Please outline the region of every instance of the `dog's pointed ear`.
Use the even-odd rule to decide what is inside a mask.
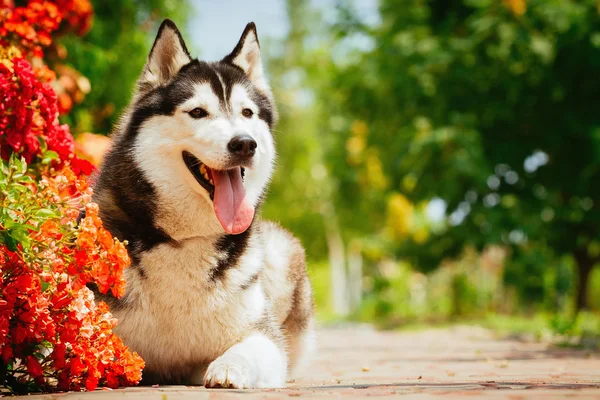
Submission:
[[[270,91],[264,75],[260,51],[260,47],[256,27],[253,21],[247,24],[247,25],[238,43],[232,52],[221,61],[237,66],[243,70],[252,83],[260,89]]]
[[[192,61],[184,41],[175,23],[169,19],[165,19],[160,27],[153,45],[143,72],[138,83],[139,88],[141,91],[161,85],[167,82],[179,72],[180,68]]]

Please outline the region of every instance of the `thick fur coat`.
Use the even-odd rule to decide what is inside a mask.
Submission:
[[[133,265],[126,271],[127,291],[121,300],[102,295],[119,321],[116,332],[131,349],[139,353],[145,360],[144,383],[203,384],[208,387],[283,387],[290,370],[301,364],[314,346],[313,307],[310,283],[306,274],[304,251],[298,240],[276,224],[259,220],[257,212],[274,168],[275,148],[271,132],[277,118],[272,94],[263,73],[258,37],[253,23],[249,23],[234,51],[219,62],[208,63],[191,58],[179,31],[170,20],[162,24],[138,83],[133,99],[113,137],[113,143],[101,167],[94,194],[104,225],[119,239],[128,241]]]

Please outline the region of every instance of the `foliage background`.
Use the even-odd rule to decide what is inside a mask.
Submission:
[[[418,0],[382,0],[376,3],[379,19],[365,22],[357,1],[331,1],[283,0],[287,15],[285,38],[260,37],[281,116],[276,133],[280,159],[263,215],[282,223],[301,238],[307,249],[321,319],[350,318],[374,321],[386,326],[422,322],[496,318],[489,315],[537,316],[535,328],[568,335],[585,335],[600,331],[600,233],[600,114],[598,110],[600,86],[600,3],[596,0],[456,0],[441,2]],[[212,19],[211,7],[196,7],[185,0],[94,2],[97,17],[87,38],[64,40],[68,63],[88,78],[93,89],[68,117],[74,132],[108,133],[126,103],[161,19],[168,16],[184,27],[196,18],[192,9]],[[231,7],[231,13],[244,14],[249,21],[262,10]],[[209,37],[187,37],[192,48],[200,48]]]

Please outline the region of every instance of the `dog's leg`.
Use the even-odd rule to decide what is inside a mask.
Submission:
[[[203,382],[206,388],[276,388],[285,386],[287,370],[287,357],[284,350],[278,346],[275,342],[262,333],[255,333],[233,346],[209,365]]]
[[[307,276],[303,276],[296,284],[292,298],[293,300],[292,306],[286,319],[283,324],[283,330],[286,336],[289,361],[292,375],[300,371],[310,360],[315,352],[316,342],[316,336],[314,326],[314,316],[312,294],[310,283]]]

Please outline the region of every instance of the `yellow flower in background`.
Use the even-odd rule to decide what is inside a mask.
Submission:
[[[526,0],[503,0],[504,5],[515,15],[517,16],[521,16],[525,14],[527,7]]]
[[[370,187],[377,189],[385,189],[388,185],[388,181],[383,171],[383,167],[379,157],[379,154],[376,149],[369,149],[368,151],[365,165],[367,177],[367,181]]]
[[[348,153],[348,161],[350,164],[357,165],[361,163],[366,144],[365,142],[365,138],[360,136],[352,136],[347,140],[346,145],[346,149]]]
[[[349,164],[354,165],[360,165],[364,160],[363,156],[366,146],[366,136],[368,132],[368,126],[365,121],[359,120],[354,120],[351,125],[350,129],[351,137],[346,141],[347,159]]]
[[[368,126],[365,121],[360,120],[356,120],[352,122],[351,127],[351,133],[355,136],[365,137],[368,133]]]
[[[390,229],[393,236],[397,238],[403,237],[409,234],[411,229],[414,210],[414,206],[406,197],[399,193],[393,193],[388,200],[388,226]]]
[[[413,233],[413,237],[414,241],[418,244],[422,244],[426,242],[429,237],[429,231],[426,226],[421,226]]]

